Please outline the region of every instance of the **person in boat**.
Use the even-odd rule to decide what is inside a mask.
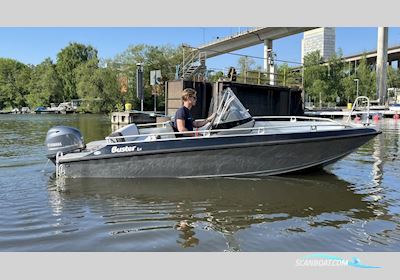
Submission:
[[[173,125],[175,132],[193,131],[193,128],[198,128],[203,126],[210,122],[215,118],[215,112],[205,120],[193,120],[191,112],[192,107],[196,106],[197,96],[196,97],[197,92],[192,88],[187,88],[182,91],[182,95],[181,97],[183,105],[176,111],[174,124]],[[195,133],[186,133],[178,135],[183,137],[191,136],[195,136]]]

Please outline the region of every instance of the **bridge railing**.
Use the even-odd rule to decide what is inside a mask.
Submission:
[[[262,71],[252,70],[250,71],[246,71],[237,75],[236,81],[238,82],[250,84],[255,84],[260,85],[271,84],[273,79],[273,84],[277,86],[295,87],[300,88],[302,87],[301,75],[299,76],[290,75],[290,73],[275,73]]]

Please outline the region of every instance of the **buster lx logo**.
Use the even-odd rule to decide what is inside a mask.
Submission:
[[[135,146],[125,146],[121,147],[113,146],[111,149],[111,153],[119,153],[130,152],[141,151],[142,149],[141,147]]]

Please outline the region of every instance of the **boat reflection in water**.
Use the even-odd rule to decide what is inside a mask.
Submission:
[[[71,179],[63,179],[61,192],[56,186],[61,181],[51,181],[49,193],[54,213],[72,219],[79,213],[80,219],[67,223],[77,231],[84,229],[90,221],[95,223],[97,239],[96,250],[105,250],[119,248],[116,243],[121,242],[121,250],[134,251],[172,251],[190,247],[203,251],[240,250],[277,250],[288,251],[305,250],[300,246],[296,248],[285,248],[284,242],[273,244],[267,242],[293,234],[309,233],[318,242],[319,235],[313,236],[311,228],[326,227],[338,229],[357,220],[368,220],[374,216],[373,212],[365,198],[366,194],[357,194],[351,191],[347,183],[328,173],[322,171],[311,175],[284,177],[270,177],[263,179],[232,179],[228,178],[200,179],[97,179],[93,178]],[[251,239],[260,228],[264,234],[259,241],[261,245],[258,249],[246,246],[246,235]],[[245,234],[238,239],[238,233]],[[330,244],[324,244],[327,250]]]

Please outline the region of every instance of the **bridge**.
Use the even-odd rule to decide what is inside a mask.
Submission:
[[[208,44],[203,45],[196,48],[191,48],[187,56],[184,56],[184,60],[179,70],[180,75],[182,79],[190,79],[195,75],[200,75],[204,74],[206,67],[205,63],[207,58],[212,57],[248,47],[263,43],[264,45],[264,71],[270,74],[269,80],[271,85],[275,85],[275,73],[272,53],[273,41],[277,39],[318,28],[319,27],[259,27],[244,31],[238,34],[222,38]],[[377,83],[377,94],[380,104],[384,104],[387,88],[387,63],[395,60],[399,61],[398,48],[388,50],[388,27],[378,27],[377,51],[367,54],[367,59],[375,59],[376,63]],[[346,61],[355,63],[361,59],[360,55],[346,58]]]
[[[376,64],[377,60],[377,50],[372,50],[374,51],[369,51],[361,53],[351,55],[343,57],[343,61],[353,64],[356,66],[365,55],[368,64]],[[388,48],[387,55],[387,61],[390,66],[391,66],[393,62],[397,61],[397,67],[399,67],[400,65],[400,45],[396,46],[395,46]]]
[[[349,68],[354,69],[359,65],[361,60],[365,57],[367,61],[367,64],[372,65],[376,65],[377,61],[377,52],[376,48],[375,50],[366,51],[342,57],[342,61],[349,64]],[[393,62],[397,62],[397,68],[400,68],[400,45],[396,46],[393,46],[388,48],[387,57],[387,62],[389,66],[392,66]],[[299,72],[302,68],[302,66],[297,67],[293,68],[293,71]],[[326,61],[323,65],[327,65]]]
[[[221,54],[230,52],[249,47],[271,41],[275,40],[292,35],[304,32],[316,28],[314,27],[263,27],[261,28],[256,28],[250,29],[240,33],[222,38],[204,45],[200,46],[196,49],[201,52],[205,52],[208,58],[214,57]],[[270,46],[272,50],[272,43]]]
[[[195,75],[201,73],[205,70],[205,63],[206,59],[256,45],[260,44],[264,44],[264,70],[271,75],[273,81],[274,72],[273,65],[272,56],[273,41],[281,38],[300,33],[317,28],[317,27],[256,27],[237,34],[221,38],[209,43],[200,46],[196,48],[190,48],[188,53],[185,55],[183,64],[180,70],[181,77],[184,79],[189,79]]]

